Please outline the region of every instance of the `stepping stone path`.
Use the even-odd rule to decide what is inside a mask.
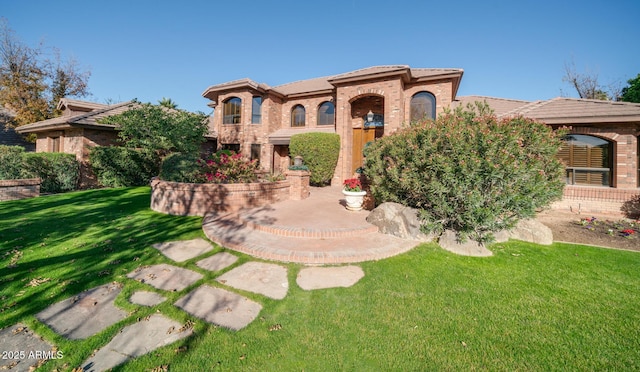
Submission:
[[[47,325],[57,333],[69,339],[85,339],[124,319],[128,313],[116,307],[114,303],[115,299],[121,291],[122,285],[118,283],[112,283],[85,291],[75,296],[57,303],[36,314],[36,318]]]
[[[44,323],[57,333],[69,339],[85,339],[128,317],[127,313],[113,304],[122,289],[122,283],[112,283],[88,290],[51,306],[36,315],[37,319]],[[101,348],[82,365],[83,371],[104,371],[193,334],[192,322],[183,325],[160,314],[154,314],[134,324],[125,327],[106,345]],[[229,290],[202,284],[177,300],[173,305],[196,317],[216,325],[236,331],[242,329],[256,319],[262,309],[261,304]],[[287,268],[276,264],[257,262],[247,262],[218,277],[216,281],[231,288],[260,294],[273,299],[284,299],[288,291]],[[203,278],[201,273],[167,264],[159,264],[139,268],[128,274],[128,278],[150,285],[159,290],[174,292],[182,291]],[[307,290],[352,286],[365,275],[359,266],[338,267],[309,267],[301,270],[296,281],[302,289]],[[21,325],[0,330],[0,344],[12,350],[57,350]],[[214,248],[203,239],[188,240],[156,244],[153,246],[174,262],[184,262],[205,254]],[[199,268],[213,272],[221,271],[236,263],[238,257],[225,251],[200,260],[195,263]],[[135,291],[128,300],[132,303],[143,306],[156,306],[167,299],[161,294],[149,291]],[[0,359],[0,369],[15,368],[19,371],[27,371],[31,365],[44,362],[31,358],[29,366],[23,361],[7,364]]]
[[[106,345],[86,361],[83,364],[83,371],[105,371],[136,357],[141,356],[160,347],[167,345],[191,335],[193,330],[190,324],[183,326],[179,323],[164,316],[155,314],[134,324],[125,327]]]
[[[128,274],[127,277],[152,286],[158,289],[169,291],[180,291],[184,289],[202,278],[203,275],[193,271],[186,269],[166,264],[159,264],[157,265],[147,266],[136,269],[135,271]]]
[[[216,279],[220,283],[239,289],[261,294],[267,297],[275,299],[282,299],[286,296],[288,289],[287,269],[279,265],[266,263],[254,262],[248,262],[224,274]]]
[[[134,304],[145,306],[154,306],[159,304],[165,301],[166,297],[154,292],[144,291],[137,291],[131,296],[129,301]]]
[[[32,371],[31,366],[36,366],[45,361],[46,359],[35,353],[40,352],[54,351],[53,346],[36,335],[23,324],[19,323],[16,325],[0,330],[0,350],[7,353],[0,358],[0,370],[23,371]],[[57,355],[55,351],[53,354]]]
[[[218,288],[211,287],[207,285],[202,285],[177,301],[175,305],[181,308],[190,314],[209,322],[232,330],[240,330],[253,321],[258,315],[262,308],[261,305],[249,299],[237,294]]]
[[[222,270],[230,266],[235,263],[238,259],[238,257],[229,253],[225,252],[221,252],[197,262],[196,265],[201,268],[213,272]]]
[[[182,262],[199,256],[212,250],[213,250],[213,246],[207,241],[201,238],[191,240],[160,243],[154,244],[153,247],[157,249],[167,257],[176,262]]]
[[[340,267],[313,267],[303,268],[299,273],[296,280],[298,285],[304,290],[310,290],[323,289],[337,287],[350,287],[359,281],[364,275],[363,270],[357,266],[342,266]]]

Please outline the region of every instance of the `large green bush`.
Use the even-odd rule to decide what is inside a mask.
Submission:
[[[107,187],[139,186],[144,185],[148,185],[151,179],[159,174],[159,161],[158,156],[154,151],[128,148],[115,146],[111,147],[100,146],[92,148],[89,157],[91,167],[100,184]]]
[[[316,132],[318,133],[304,133],[293,135],[290,142],[290,155],[293,157],[298,156],[302,156],[305,165],[307,165],[310,171],[310,183],[314,185],[328,185],[332,178],[337,164],[340,148],[340,138],[338,134]]]
[[[371,183],[371,190],[377,202],[393,201],[420,209],[424,230],[437,233],[443,229],[455,229],[462,239],[469,237],[482,241],[491,241],[493,232],[514,226],[518,219],[534,216],[536,210],[561,197],[564,183],[561,177],[563,168],[555,156],[561,144],[560,133],[555,133],[546,125],[521,117],[498,119],[485,104],[476,103],[466,109],[460,108],[442,115],[435,121],[424,121],[377,141],[366,149],[364,173]]]
[[[160,178],[167,181],[178,182],[195,183],[202,182],[202,176],[201,167],[198,163],[198,158],[191,154],[174,153],[167,156],[162,163],[160,173]]]
[[[37,177],[41,179],[41,186],[40,191],[44,193],[58,193],[71,191],[77,189],[79,178],[79,164],[74,155],[65,153],[36,153],[28,152],[23,154],[23,178],[35,178]]]
[[[22,157],[24,153],[24,148],[17,146],[12,146],[0,145],[0,180],[18,179],[22,177],[23,161]]]

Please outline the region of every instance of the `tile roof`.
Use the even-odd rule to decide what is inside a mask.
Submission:
[[[536,101],[504,114],[507,115],[521,115],[542,121],[548,124],[569,124],[592,123],[617,122],[640,122],[640,103],[634,103],[558,97],[553,99],[544,101]]]
[[[33,123],[22,126],[16,129],[20,133],[28,133],[66,128],[71,126],[92,127],[97,127],[109,130],[115,129],[115,125],[109,124],[100,124],[98,120],[108,116],[119,114],[126,111],[131,108],[133,101],[129,101],[103,107],[103,108],[73,116],[62,116]]]
[[[289,144],[291,136],[296,134],[305,133],[319,132],[330,133],[335,133],[335,128],[332,126],[326,126],[328,127],[305,128],[287,128],[278,130],[274,132],[269,135],[269,143],[279,145],[285,144]]]
[[[486,102],[494,111],[497,116],[501,116],[508,112],[515,110],[530,103],[530,101],[519,100],[482,96],[471,95],[473,96],[466,96],[456,97],[455,101],[452,101],[451,108],[455,108],[460,106],[465,107],[469,104],[472,104],[477,101],[480,102]]]
[[[35,151],[35,144],[27,141],[20,135],[16,133],[15,129],[7,125],[9,121],[14,115],[12,112],[4,108],[0,107],[0,145],[13,146],[19,146],[24,147],[26,151]]]
[[[250,87],[250,88],[267,90],[285,96],[292,96],[311,93],[320,93],[333,91],[337,83],[363,79],[376,78],[392,75],[404,75],[405,80],[432,78],[440,76],[453,74],[462,76],[463,69],[423,68],[411,68],[406,65],[388,65],[386,66],[374,66],[348,72],[336,75],[309,79],[292,82],[273,87],[263,84],[258,84],[250,79],[242,79],[211,86],[204,91],[202,95],[207,98],[215,100],[219,92],[235,88],[239,88]]]

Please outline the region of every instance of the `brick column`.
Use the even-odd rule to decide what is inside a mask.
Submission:
[[[310,175],[309,171],[299,170],[288,170],[285,174],[287,179],[290,184],[290,200],[301,200],[305,199],[309,197],[310,191]]]

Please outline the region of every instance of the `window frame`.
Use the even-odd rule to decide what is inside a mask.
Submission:
[[[563,137],[563,144],[559,151],[557,156],[563,163],[565,167],[565,180],[567,185],[599,187],[612,187],[614,176],[614,166],[613,162],[614,152],[614,145],[613,141],[600,137],[586,134],[570,133]],[[600,166],[594,166],[594,156],[599,156],[602,160]],[[576,181],[578,175],[584,177],[585,182]],[[596,148],[602,149],[601,155],[594,154]],[[601,177],[602,182],[595,182]],[[567,145],[564,144],[568,143],[568,148],[564,149]],[[580,155],[584,152],[584,157]]]
[[[417,122],[426,118],[433,120],[435,120],[436,116],[436,98],[434,94],[430,92],[426,91],[421,91],[416,93],[411,97],[410,104],[410,122]],[[431,105],[431,112],[429,116],[426,110],[426,103],[419,103],[418,100],[422,98],[423,96],[428,100]],[[419,111],[414,114],[414,111],[418,111],[419,107],[418,105],[425,105],[424,109]],[[423,115],[421,117],[417,117],[419,112],[423,112]]]
[[[317,126],[322,126],[335,125],[335,105],[330,101],[326,101],[321,103],[318,107]],[[330,115],[326,113],[326,108],[323,112],[323,107],[329,106],[330,104],[332,112]],[[331,120],[326,119],[330,116]]]
[[[306,125],[306,110],[303,105],[299,104],[296,105],[291,108],[291,119],[290,126],[293,127],[305,127]],[[300,122],[296,119],[301,119],[301,125]]]
[[[263,100],[262,96],[253,96],[252,99],[252,110],[251,123],[254,124],[262,124],[262,106]],[[256,100],[260,100],[257,104]]]
[[[234,125],[241,124],[242,116],[242,99],[234,96],[226,99],[223,103],[223,114],[222,123],[226,125]]]

